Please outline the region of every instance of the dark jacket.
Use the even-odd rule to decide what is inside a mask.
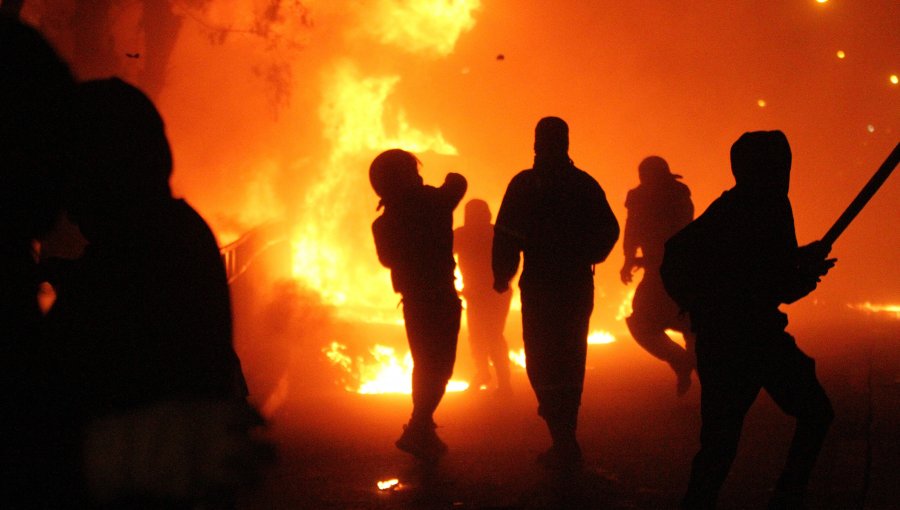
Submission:
[[[379,261],[391,270],[392,287],[406,299],[429,295],[438,292],[455,291],[454,282],[455,262],[453,256],[453,212],[465,193],[467,185],[465,178],[458,174],[449,174],[441,188],[426,185],[413,188],[397,200],[386,204],[382,215],[373,222],[372,229]]]
[[[497,217],[493,248],[493,269],[495,280],[507,284],[518,269],[520,253],[524,255],[524,267],[520,282],[521,289],[561,286],[592,283],[592,266],[605,260],[620,235],[618,223],[608,204],[603,190],[593,177],[572,165],[526,170],[516,175],[508,186]]]
[[[741,329],[755,327],[783,329],[787,323],[786,315],[778,310],[780,304],[793,302],[809,293],[815,286],[815,281],[798,269],[798,248],[791,205],[786,194],[765,194],[734,188],[726,192],[711,204],[705,212],[666,243],[665,257],[660,271],[667,290],[680,307],[690,313],[694,331]]]

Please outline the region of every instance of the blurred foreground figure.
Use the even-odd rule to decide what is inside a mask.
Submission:
[[[699,217],[667,242],[661,272],[666,289],[682,309],[689,312],[696,339],[697,368],[701,386],[701,447],[693,461],[689,485],[681,507],[687,509],[714,509],[720,489],[735,457],[744,417],[762,388],[766,390],[783,411],[796,418],[796,429],[783,473],[779,479],[769,506],[770,510],[804,508],[803,499],[810,474],[834,415],[831,404],[816,376],[814,361],[798,348],[793,337],[786,332],[787,316],[778,309],[781,303],[792,303],[813,291],[835,261],[826,258],[830,248],[819,241],[803,247],[797,245],[791,206],[788,196],[791,154],[786,136],[780,131],[744,133],[731,147],[731,164],[736,183]]]
[[[369,171],[370,183],[380,199],[379,208],[384,207],[382,215],[373,222],[372,229],[378,258],[383,265],[391,270],[391,278],[394,290],[401,294],[406,332],[414,365],[412,377],[413,414],[395,446],[423,460],[433,461],[445,453],[448,448],[437,435],[433,415],[443,396],[453,371],[461,316],[461,303],[454,286],[453,229],[453,212],[466,192],[467,180],[460,174],[448,173],[441,188],[424,185],[418,169],[419,161],[413,154],[399,149],[392,149],[382,153],[372,161]]]
[[[462,294],[466,301],[466,314],[469,332],[469,341],[476,370],[470,386],[476,390],[491,381],[490,364],[494,366],[497,376],[497,390],[501,395],[511,394],[509,350],[503,333],[510,306],[512,292],[497,293],[493,289],[493,276],[491,264],[493,233],[492,214],[486,201],[474,199],[465,204],[465,224],[454,231],[454,250],[458,255],[463,284]]]
[[[677,377],[677,394],[683,395],[691,386],[691,374],[695,366],[694,349],[694,336],[690,329],[688,317],[682,313],[666,292],[659,271],[663,256],[665,242],[693,219],[694,209],[688,187],[679,181],[681,176],[672,174],[666,161],[659,156],[649,156],[638,165],[640,185],[629,191],[625,203],[628,213],[624,231],[623,244],[625,260],[620,273],[621,281],[627,285],[632,281],[632,274],[638,268],[643,268],[643,276],[634,294],[632,305],[633,312],[625,321],[636,342],[650,354],[670,365]],[[666,329],[678,331],[684,335],[685,348],[669,338]]]
[[[585,371],[589,322],[594,302],[593,265],[604,261],[618,239],[619,227],[601,187],[589,174],[575,167],[568,155],[568,126],[562,119],[547,116],[538,122],[535,132],[533,168],[519,173],[511,180],[503,199],[496,223],[492,257],[495,291],[503,293],[509,291],[509,282],[518,270],[520,254],[524,254],[524,267],[520,282],[527,373],[538,400],[538,413],[546,422],[553,442],[552,447],[537,460],[549,468],[570,469],[582,464],[581,449],[575,437]]]
[[[0,15],[0,386],[3,392],[3,410],[0,419],[0,508],[53,508],[78,492],[80,436],[76,426],[60,414],[53,382],[59,371],[52,364],[51,352],[40,333],[42,314],[38,304],[39,280],[36,241],[49,232],[61,209],[60,189],[62,166],[67,160],[63,141],[68,131],[63,121],[74,81],[68,67],[38,32],[2,11]]]
[[[63,369],[60,392],[71,407],[67,412],[85,422],[84,476],[93,499],[109,506],[190,508],[196,504],[227,505],[235,489],[265,461],[266,446],[251,439],[249,430],[263,423],[245,401],[246,388],[238,359],[233,349],[230,298],[225,272],[214,236],[202,218],[185,201],[173,198],[168,184],[173,164],[163,122],[152,102],[137,89],[117,78],[80,83],[74,94],[72,111],[73,163],[66,180],[66,210],[89,243],[80,260],[47,262],[47,273],[57,292],[57,300],[47,316],[47,329]]]

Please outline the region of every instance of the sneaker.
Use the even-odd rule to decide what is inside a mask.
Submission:
[[[399,449],[408,453],[420,459],[428,461],[435,461],[447,452],[447,445],[437,436],[434,426],[428,427],[412,427],[404,424],[402,436],[395,442],[395,446]]]

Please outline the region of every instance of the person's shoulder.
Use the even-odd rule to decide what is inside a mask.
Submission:
[[[597,180],[589,173],[577,167],[573,167],[574,171],[573,175],[574,179],[569,179],[573,186],[585,193],[588,193],[594,195],[603,195],[605,198],[605,192]]]

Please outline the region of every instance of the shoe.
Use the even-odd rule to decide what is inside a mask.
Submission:
[[[434,461],[438,459],[446,453],[448,449],[446,444],[437,436],[434,425],[428,426],[411,427],[410,425],[404,425],[401,437],[395,442],[395,446],[399,449],[412,455],[422,460],[430,461]]]
[[[546,469],[554,471],[577,471],[581,469],[583,465],[583,459],[580,447],[577,442],[570,444],[559,444],[555,443],[550,449],[538,455],[537,462]]]

